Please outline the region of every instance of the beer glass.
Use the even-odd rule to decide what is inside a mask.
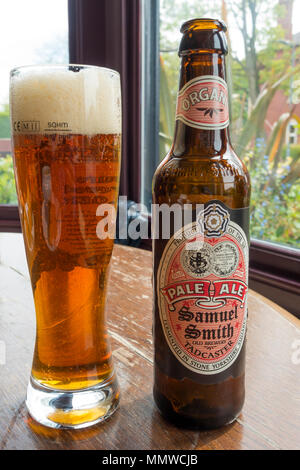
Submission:
[[[100,204],[110,204],[116,209],[119,183],[121,132],[121,98],[119,74],[112,70],[95,66],[63,65],[59,66],[30,66],[12,69],[10,80],[11,125],[15,176],[21,222],[36,311],[36,342],[26,404],[31,417],[44,425],[56,428],[82,428],[103,421],[115,411],[119,400],[119,390],[113,366],[105,315],[105,305],[108,270],[114,241],[113,237],[97,236],[97,225],[100,220],[96,213]]]

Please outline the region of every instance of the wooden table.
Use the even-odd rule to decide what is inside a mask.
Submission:
[[[31,289],[24,258],[21,235],[13,235],[18,240],[19,250],[8,248],[12,243],[12,234],[0,241],[0,340],[6,344],[6,364],[0,366],[0,449],[118,449],[122,450],[179,449],[189,450],[202,449],[300,449],[300,321],[271,302],[254,292],[250,292],[247,354],[246,387],[246,401],[241,415],[233,424],[217,430],[206,432],[182,430],[164,420],[155,407],[152,397],[152,348],[151,327],[152,319],[151,252],[115,245],[108,296],[108,319],[116,367],[122,392],[121,406],[111,419],[104,423],[85,430],[71,431],[52,430],[39,425],[28,416],[24,403],[27,383],[30,373],[35,333],[35,317]]]

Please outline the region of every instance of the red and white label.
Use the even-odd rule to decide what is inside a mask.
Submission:
[[[226,128],[229,124],[228,95],[227,83],[219,77],[207,75],[194,78],[190,81],[180,90],[178,94],[176,114],[176,120],[179,120],[189,126],[200,129],[221,129]]]
[[[158,268],[157,290],[160,318],[167,343],[178,360],[190,370],[203,374],[216,374],[230,367],[240,353],[245,338],[247,313],[248,253],[248,242],[243,229],[237,224],[230,221],[229,212],[219,205],[215,204],[205,209],[201,220],[184,227],[171,238],[166,246]],[[204,236],[201,247],[196,245],[201,229]]]

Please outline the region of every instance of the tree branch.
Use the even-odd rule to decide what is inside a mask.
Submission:
[[[246,68],[245,66],[240,60],[237,56],[233,56],[232,54],[232,59],[239,64],[244,71],[245,72],[246,72]]]

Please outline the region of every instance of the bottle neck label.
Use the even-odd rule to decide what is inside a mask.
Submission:
[[[178,93],[176,113],[176,120],[181,121],[188,126],[198,129],[210,130],[223,129],[229,126],[228,92],[227,85],[223,79],[217,76],[209,75],[197,77],[186,83]]]
[[[193,372],[209,375],[220,373],[230,367],[240,354],[245,339],[247,313],[248,267],[248,242],[245,230],[247,233],[249,208],[232,210],[219,201],[211,201],[197,217],[196,221],[184,227],[170,239],[165,248],[159,266],[157,280],[157,293],[160,318],[166,341],[177,360]]]

